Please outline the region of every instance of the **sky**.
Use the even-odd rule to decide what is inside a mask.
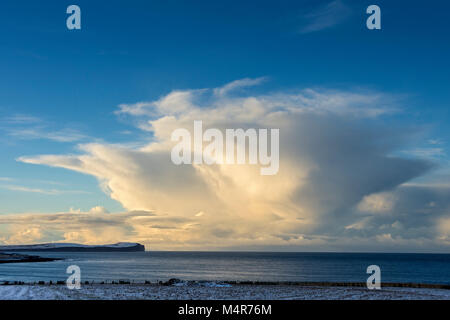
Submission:
[[[444,1],[372,1],[329,0],[291,1],[57,1],[5,1],[0,12],[0,244],[56,242],[107,243],[136,240],[152,250],[372,251],[403,252],[450,252],[450,160],[447,152],[450,135],[450,75],[449,4]],[[251,165],[175,166],[170,160],[172,130],[191,127],[194,120],[202,120],[206,128],[278,128],[280,132],[280,170],[275,176],[260,176],[259,168]],[[81,7],[81,30],[66,29],[67,7],[73,3]],[[368,30],[366,8],[374,3],[381,8],[381,30]]]

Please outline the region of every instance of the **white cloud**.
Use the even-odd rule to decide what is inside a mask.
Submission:
[[[438,223],[437,223],[440,239],[450,245],[450,217],[447,216],[442,218],[443,219],[438,220]]]
[[[310,13],[303,16],[303,25],[300,30],[301,33],[309,33],[318,31],[333,27],[341,23],[347,19],[351,13],[351,9],[341,0],[334,0],[326,5],[321,7]]]
[[[17,114],[11,116],[0,118],[0,130],[4,131],[7,136],[18,139],[27,140],[31,140],[44,139],[59,142],[71,142],[80,141],[88,137],[75,129],[66,127],[61,129],[55,129],[56,125],[43,120],[43,119],[29,115]]]
[[[392,193],[386,192],[381,193],[373,194],[364,197],[358,205],[358,209],[361,211],[376,213],[390,212],[393,208],[395,204],[395,197]]]
[[[429,142],[428,143],[432,145],[441,145],[445,143],[442,140],[438,139],[431,139],[427,141]]]
[[[105,208],[101,206],[98,206],[91,208],[89,212],[89,213],[96,214],[102,214],[109,213],[109,211]]]
[[[12,124],[16,125],[21,124],[32,124],[41,123],[42,119],[39,118],[34,116],[23,114],[16,114],[6,117],[0,119],[0,123],[3,124]]]
[[[404,151],[405,154],[412,155],[416,157],[419,157],[433,159],[445,156],[445,150],[442,148],[415,148],[415,149]]]
[[[52,195],[71,194],[86,194],[89,192],[77,190],[68,190],[50,189],[32,188],[24,186],[14,185],[0,185],[0,188],[6,189],[12,191],[25,192],[32,193],[36,193],[48,195]]]
[[[259,78],[247,78],[236,80],[221,87],[214,89],[214,92],[216,95],[223,96],[234,90],[236,90],[242,88],[258,85],[266,81],[268,79],[265,77],[261,77]]]
[[[9,136],[16,138],[27,140],[41,139],[45,139],[54,141],[59,142],[71,142],[83,140],[86,136],[78,131],[73,129],[63,129],[56,131],[48,131],[47,129],[40,127],[34,127],[30,128],[11,128],[7,129]]]
[[[205,212],[201,211],[196,214],[195,215],[196,217],[200,217],[204,215],[204,213]]]
[[[363,219],[345,227],[345,229],[350,230],[348,229],[361,230],[366,229],[370,220],[369,218],[365,218]]]

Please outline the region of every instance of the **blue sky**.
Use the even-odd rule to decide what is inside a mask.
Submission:
[[[255,95],[282,91],[289,92],[306,88],[325,88],[333,90],[379,92],[390,96],[403,110],[383,120],[384,124],[402,126],[414,139],[411,145],[405,144],[405,148],[414,151],[404,156],[429,156],[440,168],[414,179],[425,183],[445,183],[445,173],[450,177],[449,160],[446,150],[450,136],[449,91],[450,49],[448,15],[450,4],[444,1],[373,1],[208,1],[73,1],[3,1],[0,13],[0,166],[0,213],[5,214],[34,212],[51,213],[80,209],[84,211],[99,205],[111,212],[119,212],[128,208],[105,193],[94,176],[53,166],[36,165],[16,160],[21,157],[46,154],[59,155],[81,154],[78,144],[97,142],[102,143],[144,144],[152,140],[152,134],[136,127],[136,119],[115,114],[119,105],[159,99],[172,91],[202,88],[216,88],[238,79],[266,77],[267,81],[252,90]],[[382,14],[382,30],[367,30],[365,22],[367,16],[365,10],[369,4],[379,4]],[[71,4],[79,4],[82,14],[82,30],[66,30],[66,7]]]

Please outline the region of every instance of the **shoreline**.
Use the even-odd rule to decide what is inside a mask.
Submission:
[[[99,281],[82,281],[81,285],[110,286],[130,286],[137,285],[145,287],[147,286],[162,287],[193,287],[197,286],[224,287],[240,286],[244,287],[261,286],[274,287],[278,286],[293,287],[316,287],[331,288],[336,287],[359,288],[367,288],[366,282],[330,282],[298,281],[217,281],[205,280],[185,281],[177,279],[171,279],[167,281],[139,281],[121,280]],[[391,282],[381,283],[381,288],[400,288],[423,289],[429,289],[450,290],[450,284],[407,283]],[[31,282],[8,280],[0,280],[0,286],[22,285],[29,286],[45,286],[64,285],[65,281],[60,280],[38,281]]]
[[[382,286],[381,290],[371,290],[361,287],[342,286],[330,287],[325,286],[275,285],[248,284],[222,285],[207,283],[192,285],[162,285],[152,284],[82,284],[80,289],[69,290],[65,284],[55,285],[0,285],[0,300],[450,300],[450,291],[441,289],[401,287],[390,287]]]

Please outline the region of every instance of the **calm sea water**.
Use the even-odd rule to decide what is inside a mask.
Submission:
[[[226,280],[277,281],[320,281],[365,282],[367,278],[366,269],[369,265],[378,265],[381,269],[382,282],[402,282],[450,284],[450,254],[430,254],[320,253],[276,253],[242,252],[136,252],[134,253],[33,253],[41,256],[65,258],[65,260],[52,262],[8,264],[0,264],[0,281],[20,280],[30,282],[42,280],[67,280],[66,267],[75,264],[81,268],[82,281],[89,280],[99,281],[130,280],[137,282],[164,280],[171,278],[187,280]]]

